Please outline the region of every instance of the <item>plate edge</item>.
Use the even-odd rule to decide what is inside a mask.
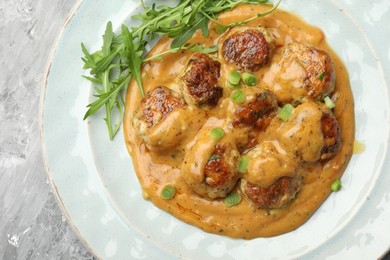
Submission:
[[[59,193],[56,185],[51,175],[47,155],[44,138],[44,106],[46,95],[46,90],[47,86],[48,78],[50,74],[53,58],[61,37],[64,31],[67,27],[73,18],[83,2],[83,0],[78,0],[75,4],[71,9],[66,18],[65,21],[58,32],[55,39],[50,51],[46,66],[44,70],[44,78],[42,82],[40,95],[39,108],[39,122],[41,150],[42,157],[46,176],[48,180],[50,187],[53,192],[56,202],[70,227],[79,239],[95,258],[102,259],[87,241],[81,234],[79,230],[76,226],[72,221],[64,205],[61,197]]]

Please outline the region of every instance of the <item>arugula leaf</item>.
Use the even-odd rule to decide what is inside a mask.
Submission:
[[[88,105],[89,109],[85,115],[84,116],[84,120],[89,116],[95,114],[102,106],[106,104],[113,95],[117,93],[116,92],[115,90],[122,88],[121,87],[119,84],[117,87],[109,92],[103,93],[98,95],[94,95],[99,98],[98,99]]]
[[[142,85],[141,74],[141,64],[142,58],[141,58],[143,51],[139,51],[137,50],[140,45],[139,43],[137,47],[136,47],[133,41],[133,36],[125,25],[122,25],[122,32],[123,40],[125,48],[125,54],[128,58],[128,64],[129,68],[132,72],[135,79],[137,83],[142,97],[144,97],[144,93]]]
[[[208,54],[217,52],[217,46],[212,46],[207,48],[202,45],[196,44],[192,44],[194,45],[185,45],[170,49],[159,54],[148,58],[145,58],[142,63],[154,60],[160,60],[162,57],[163,56],[170,53],[175,53],[182,50],[190,50],[194,52],[200,52]]]
[[[208,24],[209,20],[205,15],[197,20],[197,22],[190,27],[185,29],[182,33],[175,37],[175,38],[171,44],[171,48],[176,48],[181,46],[185,44],[188,39],[199,29],[201,29],[204,36],[208,36]]]
[[[276,9],[281,0],[271,9],[263,14],[259,14],[242,22],[225,25],[218,23],[217,18],[220,13],[234,8],[239,4],[268,4],[268,0],[180,0],[176,6],[172,7],[154,4],[147,8],[142,0],[141,1],[144,12],[132,17],[141,21],[141,25],[130,29],[123,24],[120,34],[116,35],[113,30],[112,23],[108,21],[103,38],[103,44],[100,50],[90,53],[82,42],[81,48],[84,55],[81,59],[84,63],[84,69],[90,69],[90,76],[82,76],[95,84],[94,91],[96,100],[89,104],[84,119],[94,114],[105,105],[106,111],[105,121],[108,127],[109,137],[113,139],[121,124],[123,116],[123,94],[133,76],[137,83],[141,96],[144,96],[141,75],[141,66],[143,62],[159,59],[164,55],[182,50],[190,50],[196,52],[212,53],[217,51],[217,46],[207,47],[200,45],[189,45],[185,43],[199,29],[205,37],[209,34],[209,21],[216,23],[217,27],[217,33],[222,33],[232,27],[247,23],[270,13]],[[142,58],[145,53],[145,46],[148,41],[153,39],[158,35],[173,37],[171,49],[155,56],[143,60]],[[113,115],[117,120],[113,123]]]
[[[113,33],[112,25],[111,21],[109,21],[106,26],[106,28],[105,32],[103,36],[103,43],[102,50],[104,55],[108,55],[111,51],[111,47],[114,36],[114,31]]]

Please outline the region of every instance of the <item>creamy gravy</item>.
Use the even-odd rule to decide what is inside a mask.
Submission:
[[[135,110],[139,107],[141,99],[136,83],[132,81],[127,92],[124,125],[126,145],[131,155],[137,176],[141,184],[145,197],[149,199],[158,207],[172,214],[176,217],[205,231],[232,237],[249,239],[257,237],[269,237],[285,233],[297,228],[305,222],[331,193],[330,184],[342,175],[351,156],[354,139],[354,113],[353,100],[346,68],[327,44],[320,29],[307,24],[293,14],[280,10],[265,17],[253,21],[248,25],[270,28],[276,37],[276,46],[282,46],[294,40],[326,50],[332,57],[336,72],[336,81],[334,93],[338,98],[333,112],[339,123],[341,134],[342,146],[336,157],[322,162],[310,162],[317,160],[319,155],[306,148],[317,144],[299,143],[300,149],[307,160],[300,165],[299,171],[304,177],[304,184],[294,200],[282,209],[268,210],[256,209],[244,197],[237,184],[235,192],[242,195],[241,203],[232,207],[226,207],[221,199],[213,200],[202,198],[191,190],[180,174],[183,161],[189,157],[201,168],[210,149],[207,145],[197,150],[201,153],[186,156],[185,152],[192,148],[196,139],[204,138],[204,128],[224,127],[224,118],[233,105],[229,98],[232,90],[226,86],[226,77],[233,68],[221,62],[221,71],[220,86],[224,88],[223,95],[216,108],[210,111],[204,111],[200,109],[191,109],[185,113],[177,112],[177,117],[183,116],[181,127],[189,128],[178,147],[164,153],[150,152],[136,134],[132,124],[132,118]],[[149,62],[143,65],[142,78],[145,92],[161,85],[176,89],[175,82],[180,76],[192,53],[188,51],[165,55],[162,60]],[[252,177],[266,186],[272,183],[278,175],[289,176],[296,165],[293,157],[282,160],[289,162],[281,168],[277,158],[265,158],[256,161],[257,165],[249,165],[249,169],[262,169],[263,173]],[[265,134],[258,137],[264,144],[260,149],[275,149],[282,153],[288,146],[290,133],[272,122]],[[244,20],[268,9],[268,6],[252,5],[242,5],[220,16],[219,21],[223,24]],[[210,25],[210,35],[206,39],[198,31],[190,41],[192,43],[203,43],[207,46],[216,45],[221,35],[215,34],[215,26]],[[272,63],[255,72],[260,85],[270,83],[277,73],[272,72]],[[176,186],[176,194],[173,199],[167,200],[160,199],[160,191],[168,183]],[[162,38],[148,55],[155,55],[169,49],[172,39]],[[232,129],[233,133],[225,137],[245,140],[247,135],[246,129]],[[306,122],[307,126],[301,135],[311,134],[320,135],[316,130],[312,131],[308,128],[319,129]],[[301,124],[299,118],[293,118],[284,124]],[[175,138],[176,130],[171,137],[169,133],[166,137],[170,141]],[[277,140],[275,136],[286,136]],[[299,73],[299,68],[291,68]],[[155,138],[158,143],[158,130]],[[279,89],[280,94],[283,95],[283,89]],[[315,137],[307,141],[319,139]],[[292,127],[287,127],[291,132]]]

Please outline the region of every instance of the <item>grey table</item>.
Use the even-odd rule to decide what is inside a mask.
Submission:
[[[0,259],[93,259],[93,257],[76,236],[64,218],[54,198],[47,180],[41,154],[41,145],[39,125],[39,103],[43,78],[51,48],[59,31],[64,23],[69,12],[77,0],[0,0],[0,154]]]
[[[55,39],[64,22],[67,15],[77,0],[0,0],[0,159],[0,259],[90,259],[94,258],[75,235],[67,223],[57,205],[47,180],[41,154],[41,146],[39,124],[39,103],[43,78],[49,54]]]

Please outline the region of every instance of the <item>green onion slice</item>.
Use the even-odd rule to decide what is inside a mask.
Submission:
[[[291,104],[286,104],[279,110],[278,114],[279,118],[286,122],[290,117],[294,108]]]
[[[325,104],[329,109],[333,109],[335,106],[334,102],[333,102],[329,96],[326,96],[324,99]]]
[[[170,184],[169,184],[165,186],[161,191],[160,195],[162,199],[167,200],[172,199],[174,196],[176,192],[176,190],[174,186]]]
[[[235,71],[231,71],[229,75],[228,80],[231,85],[236,86],[240,83],[241,78],[241,74],[237,71],[233,70]]]
[[[245,71],[242,75],[243,82],[247,85],[249,86],[253,86],[257,84],[257,79],[253,74],[246,72]]]
[[[234,85],[228,81],[227,86],[232,89],[237,89],[241,87],[241,84]]]
[[[245,102],[246,101],[246,97],[245,93],[241,90],[238,90],[234,91],[231,95],[231,99],[237,104],[241,104]]]
[[[250,160],[248,156],[242,156],[239,162],[238,167],[238,172],[241,173],[245,173],[249,164],[249,160]]]
[[[219,141],[224,136],[225,132],[222,128],[218,127],[217,128],[213,128],[210,132],[210,138],[214,141]]]
[[[338,179],[334,181],[331,186],[331,190],[335,192],[340,191],[342,187],[341,181],[342,180]]]
[[[230,194],[226,197],[225,197],[224,201],[223,201],[226,206],[231,207],[238,204],[241,200],[241,196],[240,195],[235,193],[232,193]]]

